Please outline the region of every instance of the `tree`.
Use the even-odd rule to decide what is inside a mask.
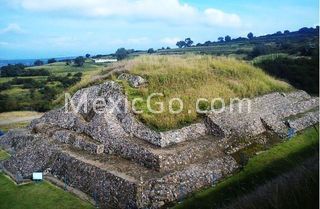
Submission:
[[[168,47],[165,48],[168,50],[172,49],[168,46]]]
[[[87,53],[85,56],[86,58],[90,58],[91,55]]]
[[[225,42],[230,42],[231,41],[231,37],[228,35],[226,36],[225,37]]]
[[[289,34],[291,32],[289,30],[285,30],[284,33],[285,34]]]
[[[206,43],[205,41],[203,45],[205,46],[209,46],[213,43],[210,41],[206,41]]]
[[[224,38],[222,37],[218,37],[218,41],[221,42],[225,41],[224,40]]]
[[[249,40],[253,39],[254,36],[252,32],[248,33],[247,37],[248,37]]]
[[[180,49],[181,48],[185,47],[185,41],[179,41],[176,43],[176,47],[177,45]]]
[[[39,60],[36,60],[34,63],[35,66],[40,66],[44,64],[43,61]]]
[[[78,56],[80,57],[76,57],[74,61],[77,66],[79,67],[83,66],[83,65],[85,62],[85,60],[83,56]]]
[[[185,41],[185,47],[191,47],[193,43],[194,42],[190,39],[192,38],[186,38]]]
[[[147,53],[151,54],[156,52],[155,51],[153,48],[149,48],[147,51]]]
[[[48,60],[48,64],[54,63],[57,62],[55,58],[52,58]]]
[[[120,60],[125,59],[128,55],[128,51],[124,48],[119,48],[115,53],[115,55],[119,61]]]

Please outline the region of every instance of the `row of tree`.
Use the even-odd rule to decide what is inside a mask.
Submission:
[[[81,67],[85,62],[85,58],[83,56],[79,56],[77,57],[73,60],[76,65],[76,66]],[[34,66],[41,66],[45,64],[44,61],[38,59],[34,62]],[[49,64],[57,62],[57,60],[53,58],[51,59],[50,59],[46,62]],[[68,59],[64,60],[62,61],[64,61],[69,65],[71,64],[72,60]],[[86,54],[85,56],[86,58],[90,58],[90,54]]]
[[[274,37],[292,34],[297,34],[295,33],[301,34],[305,34],[318,33],[319,31],[319,26],[314,27],[316,28],[310,28],[304,27],[295,32],[291,32],[288,30],[284,30],[284,32],[278,31],[276,33],[265,35],[266,36],[255,37],[253,33],[251,32],[248,33],[246,37],[231,38],[231,36],[227,35],[224,37],[218,37],[217,41],[207,41],[203,43],[204,44],[199,43],[195,45],[191,45],[194,43],[190,38],[185,38],[187,39],[179,41],[175,44],[180,48],[182,48],[194,46],[209,46],[215,43],[229,42],[234,41],[238,41],[253,40],[259,38],[263,38]]]
[[[180,48],[185,48],[195,46],[209,46],[213,45],[217,43],[223,43],[235,41],[247,41],[254,40],[260,38],[271,37],[275,37],[284,35],[288,35],[292,33],[306,34],[315,33],[316,31],[320,31],[318,26],[315,28],[302,28],[298,31],[294,32],[290,32],[289,30],[285,30],[284,32],[279,31],[273,34],[271,34],[263,36],[255,37],[253,33],[249,32],[246,37],[244,37],[232,38],[229,34],[224,37],[218,37],[217,41],[208,41],[194,45],[193,46],[194,42],[191,38],[186,38],[177,42],[176,46]],[[119,60],[121,60],[127,58],[130,54],[134,52],[139,52],[132,49],[119,48],[113,55]],[[265,50],[266,49],[262,46],[258,46],[255,51],[253,55],[254,56],[258,54],[263,54]],[[157,51],[152,48],[151,48],[147,50],[147,53],[151,54],[156,52]],[[170,49],[170,47],[165,48],[165,46],[158,50],[161,50]],[[96,55],[95,58],[99,58],[103,56],[104,55]]]
[[[45,64],[44,61],[38,59],[38,61],[37,59],[34,63],[34,66],[40,66]],[[49,64],[57,62],[58,61],[54,58],[50,58],[52,59],[48,59],[47,62]]]
[[[26,66],[22,64],[17,64],[13,65],[9,64],[9,65],[1,67],[0,70],[0,76],[3,77],[7,77],[26,76],[46,76],[50,75],[50,72],[48,70],[44,69],[26,69]]]
[[[231,38],[231,36],[227,35],[224,37],[218,37],[218,42],[229,42],[235,40],[247,40],[248,37],[249,41],[250,40],[254,38],[253,33],[251,32],[249,33],[248,33],[247,38],[245,38],[241,37],[234,39]],[[193,46],[195,46],[193,44],[194,42],[190,39],[192,38],[187,38],[184,40],[179,41],[175,44],[180,48],[184,48]],[[216,42],[207,41],[203,44],[199,43],[195,45],[196,46],[207,46]]]

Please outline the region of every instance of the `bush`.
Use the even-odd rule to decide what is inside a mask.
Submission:
[[[255,46],[250,54],[250,57],[253,58],[258,57],[256,56],[264,55],[270,53],[270,51],[268,47],[263,44],[262,44]]]
[[[153,48],[149,48],[151,49],[148,49],[147,53],[151,54],[156,52],[155,51]]]
[[[48,63],[49,64],[57,62],[58,61],[54,58],[52,58],[47,61]]]
[[[25,66],[21,64],[11,65],[9,63],[9,65],[1,67],[0,71],[1,73],[1,77],[7,77],[26,76],[46,76],[50,75],[50,72],[48,70],[44,69],[25,69]]]
[[[44,64],[44,62],[40,60],[36,60],[34,63],[35,66],[40,66]]]
[[[76,66],[80,67],[83,66],[84,62],[85,64],[85,58],[81,56],[77,57],[76,57],[74,61],[76,65]]]
[[[115,53],[115,55],[119,61],[120,60],[125,59],[127,57],[128,57],[129,52],[124,48],[119,48]]]

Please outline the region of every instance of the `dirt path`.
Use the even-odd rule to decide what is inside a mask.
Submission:
[[[24,122],[28,122],[41,117],[41,115],[36,115],[34,116],[21,117],[17,118],[12,118],[4,120],[0,120],[0,125],[6,125],[14,123]]]

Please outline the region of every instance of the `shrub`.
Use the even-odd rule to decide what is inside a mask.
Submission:
[[[76,57],[74,61],[76,65],[76,66],[80,67],[83,66],[84,62],[85,64],[85,58],[81,56],[77,57]]]
[[[52,59],[48,59],[47,63],[48,61],[48,65],[49,64],[57,62],[58,61],[54,58],[50,58]]]

